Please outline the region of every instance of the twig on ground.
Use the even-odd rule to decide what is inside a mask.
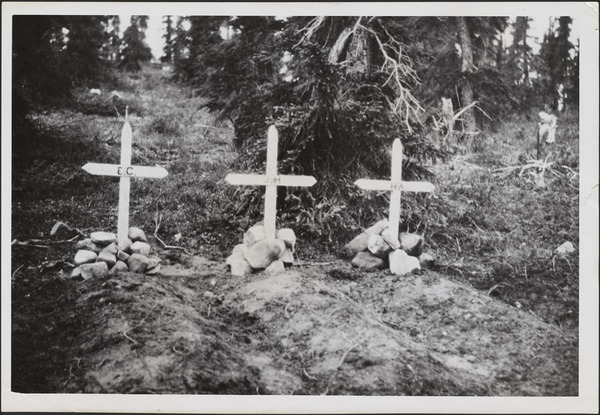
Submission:
[[[138,344],[138,342],[129,336],[127,334],[128,331],[124,331],[126,332],[123,332],[123,334],[125,337],[126,338],[135,344]]]
[[[191,255],[191,254],[188,250],[183,247],[170,245],[167,245],[157,234],[160,228],[162,221],[162,214],[159,214],[158,209],[155,215],[155,225],[154,236],[162,245],[164,249],[183,250],[186,254]]]
[[[32,243],[35,242],[41,242],[43,241],[35,240],[30,240],[22,242],[16,239],[11,242],[11,245],[24,246],[26,246],[36,248],[47,249],[50,247],[46,245],[39,245],[36,243]]]
[[[23,264],[17,268],[13,273],[11,279],[15,279],[14,278],[16,274],[20,269],[24,267],[24,264]]]
[[[360,337],[359,341],[356,342],[348,348],[342,356],[337,366],[331,375],[327,383],[325,390],[321,395],[326,395],[329,391],[330,386],[349,353],[361,344],[365,340],[362,336],[364,329],[363,332],[359,333],[358,337]]]
[[[305,376],[309,379],[313,380],[317,380],[318,379],[314,377],[309,375],[306,370],[306,369],[303,368],[303,372]]]

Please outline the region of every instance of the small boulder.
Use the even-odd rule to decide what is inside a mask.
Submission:
[[[81,275],[81,271],[80,267],[75,267],[77,268],[74,268],[71,274],[71,278],[73,279],[77,279],[82,278]]]
[[[372,270],[381,269],[385,267],[385,261],[380,258],[375,256],[368,251],[364,251],[358,253],[354,258],[351,263],[353,267],[358,268],[362,270],[368,271]]]
[[[137,227],[130,227],[128,231],[128,238],[133,242],[139,241],[144,242],[148,242],[147,238],[144,231],[141,229]]]
[[[277,261],[273,261],[265,270],[265,274],[266,273],[270,275],[276,274],[285,270],[285,266],[282,260],[275,260]]]
[[[110,274],[112,275],[129,271],[129,269],[127,265],[124,261],[118,260],[115,264],[111,269],[109,273]]]
[[[157,274],[160,270],[161,269],[161,265],[160,263],[158,264],[152,268],[145,271],[145,274],[149,275],[153,275]]]
[[[131,246],[131,253],[134,254],[140,254],[146,256],[150,255],[151,248],[149,244],[145,242],[139,241],[135,241]]]
[[[162,261],[161,260],[159,257],[155,256],[149,256],[148,259],[147,269],[146,273],[148,273],[148,271],[160,265]]]
[[[99,262],[101,261],[106,263],[109,268],[113,267],[116,264],[117,260],[116,255],[113,254],[108,251],[103,250],[98,254],[97,261]]]
[[[118,260],[125,262],[127,262],[128,259],[130,255],[127,253],[123,251],[119,250],[116,255]]]
[[[419,259],[409,255],[402,249],[398,249],[390,253],[389,258],[390,271],[394,274],[402,276],[412,272],[413,270],[420,269]]]
[[[107,264],[104,262],[96,262],[94,263],[89,263],[80,265],[81,277],[85,280],[92,278],[99,278],[107,276],[109,270]]]
[[[74,260],[75,264],[78,265],[89,263],[92,263],[96,261],[98,255],[95,252],[81,249],[76,254]]]
[[[234,250],[234,253],[227,257],[226,261],[226,265],[231,266],[231,264],[235,261],[240,259],[245,260],[244,257],[243,252]]]
[[[400,233],[400,239],[401,249],[409,255],[417,257],[422,253],[424,243],[424,239],[421,235],[410,233]]]
[[[86,238],[86,239],[79,241],[76,245],[76,249],[81,250],[87,250],[92,251],[96,253],[99,253],[102,249],[102,247],[94,243],[90,238]]]
[[[344,246],[344,250],[349,251],[351,255],[355,255],[360,252],[368,249],[369,235],[373,234],[378,235],[382,233],[389,225],[388,220],[386,219],[382,219],[372,226],[364,231]]]
[[[278,230],[276,234],[276,238],[283,241],[288,249],[293,253],[295,249],[296,238],[295,234],[293,230],[289,228],[283,228]]]
[[[419,257],[419,261],[422,267],[430,267],[434,265],[435,263],[435,259],[431,254],[427,253],[422,253]]]
[[[381,235],[371,234],[368,241],[368,250],[374,255],[380,258],[386,258],[392,249],[388,243],[384,239]]]
[[[368,242],[370,234],[365,233],[367,232],[362,232],[344,246],[344,253],[343,251],[344,256],[352,256],[357,254],[368,249]]]
[[[132,241],[131,239],[127,238],[124,239],[118,242],[118,245],[117,246],[118,250],[123,251],[127,253],[130,253],[131,246],[133,242]]]
[[[400,249],[401,245],[399,240],[397,237],[393,238],[392,238],[390,230],[388,226],[381,234],[382,238],[386,241],[393,250],[398,249]]]
[[[266,237],[265,227],[262,225],[254,225],[246,231],[243,237],[243,242],[247,247],[251,247],[257,242],[265,239]]]
[[[283,254],[286,249],[285,243],[283,241],[276,239],[264,239],[255,243],[250,247],[244,249],[244,257],[254,269],[263,269],[269,266],[274,261],[279,259]]]
[[[569,254],[575,252],[575,248],[571,242],[567,241],[559,246],[560,247],[556,248],[555,253],[558,257],[564,257]]]
[[[381,234],[389,225],[388,219],[384,218],[373,225],[369,228],[364,231],[365,233],[372,234]]]
[[[111,254],[116,255],[118,251],[117,245],[116,243],[112,243],[103,248],[101,252],[106,252]]]
[[[246,245],[242,243],[242,244],[235,245],[232,251],[232,255],[234,255],[238,254],[243,255],[243,247],[247,246]]]
[[[235,276],[242,276],[253,273],[253,270],[250,264],[243,257],[239,256],[235,256],[229,263],[231,270],[231,274]]]
[[[94,232],[90,234],[90,239],[91,237],[92,242],[103,247],[117,241],[117,238],[115,234],[110,232],[98,231],[99,232]]]
[[[128,267],[131,272],[138,273],[144,273],[148,264],[148,258],[144,255],[138,253],[134,253],[128,258],[127,263]]]
[[[286,249],[280,258],[283,262],[285,266],[292,266],[294,261],[294,256],[292,252],[288,249]]]

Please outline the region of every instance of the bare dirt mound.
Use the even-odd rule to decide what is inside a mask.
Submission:
[[[524,312],[430,271],[402,278],[383,272],[364,274],[352,270],[347,263],[335,261],[326,265],[296,267],[274,277],[261,273],[240,278],[229,276],[223,264],[199,257],[187,257],[184,264],[163,266],[162,275],[149,276],[130,274],[79,283],[57,277],[53,284],[67,300],[59,310],[54,310],[41,325],[48,333],[47,351],[62,350],[51,371],[42,371],[47,392],[128,393],[427,395],[577,395],[577,332],[560,329]],[[38,392],[28,379],[28,373],[13,373],[13,391]]]

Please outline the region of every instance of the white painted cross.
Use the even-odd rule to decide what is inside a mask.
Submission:
[[[120,177],[119,203],[118,214],[118,240],[119,242],[127,238],[129,225],[130,178],[135,177],[158,178],[163,178],[169,174],[163,167],[131,166],[132,142],[132,130],[128,121],[126,120],[122,130],[121,139],[121,157],[119,165],[114,164],[88,163],[82,168],[89,173],[95,175],[116,176]]]
[[[296,187],[310,187],[316,183],[316,179],[311,176],[307,176],[277,175],[277,168],[278,144],[278,133],[275,126],[270,126],[268,130],[267,149],[266,175],[246,174],[228,174],[225,179],[229,183],[233,185],[260,185],[265,186],[264,221],[265,231],[267,238],[275,238],[276,232],[276,212],[277,186]]]
[[[365,190],[370,190],[391,191],[389,217],[389,223],[390,235],[395,241],[398,237],[398,233],[401,205],[401,191],[422,192],[432,192],[434,189],[434,185],[428,182],[418,182],[402,181],[402,156],[403,158],[402,144],[398,138],[393,142],[392,155],[391,181],[381,180],[358,179],[354,184]]]

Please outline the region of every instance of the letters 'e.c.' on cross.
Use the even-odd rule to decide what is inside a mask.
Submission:
[[[278,146],[278,133],[275,126],[270,126],[268,130],[267,145],[266,175],[248,174],[228,174],[225,179],[229,183],[233,185],[254,185],[265,186],[264,219],[264,225],[267,238],[275,238],[276,232],[276,212],[277,186],[296,187],[310,187],[316,183],[316,179],[312,176],[292,175],[277,175],[277,168]]]
[[[364,190],[368,190],[391,191],[389,217],[389,225],[390,235],[395,241],[398,237],[398,233],[401,207],[401,191],[420,192],[432,192],[435,188],[433,184],[425,182],[402,181],[402,160],[403,154],[402,145],[399,139],[396,139],[393,144],[392,153],[391,181],[381,180],[358,179],[354,184]]]
[[[155,178],[163,178],[169,174],[163,167],[131,166],[132,142],[132,129],[128,121],[126,120],[122,130],[121,139],[121,149],[120,164],[88,163],[82,167],[87,172],[94,175],[116,176],[120,177],[118,218],[118,230],[117,235],[119,243],[128,237],[129,219],[130,181],[131,177]]]

